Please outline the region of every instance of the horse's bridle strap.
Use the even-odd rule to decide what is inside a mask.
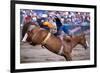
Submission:
[[[43,40],[42,44],[46,44],[47,41],[51,35],[50,31],[44,40]]]

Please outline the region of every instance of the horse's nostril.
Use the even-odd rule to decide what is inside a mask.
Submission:
[[[89,48],[90,47],[86,45],[85,48],[85,50]]]
[[[87,48],[88,47],[85,47],[85,51]]]

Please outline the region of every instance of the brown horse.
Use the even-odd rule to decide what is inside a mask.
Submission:
[[[68,39],[65,35],[62,40],[61,38],[60,40],[60,38],[55,36],[48,31],[39,27],[35,27],[32,31],[31,29],[31,32],[27,32],[28,36],[27,39],[30,43],[31,42],[32,45],[41,45],[45,47],[50,51],[54,53],[58,54],[65,57],[66,60],[68,61],[72,60],[71,55],[72,49],[79,44],[81,45],[86,49],[87,49],[87,45],[85,35],[83,34],[77,36],[73,36],[69,38]]]

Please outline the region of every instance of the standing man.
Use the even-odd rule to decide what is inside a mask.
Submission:
[[[33,22],[32,23],[32,19],[30,15],[26,16],[28,17],[25,17],[24,23],[22,31],[22,42],[26,42],[26,39],[28,35],[27,36],[27,32],[32,30],[34,27],[35,26],[37,25]]]

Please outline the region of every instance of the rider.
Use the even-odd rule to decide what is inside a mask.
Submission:
[[[55,36],[60,35],[60,28],[62,25],[60,18],[59,19],[56,15],[54,19],[54,20],[56,24],[57,28],[57,33],[54,35],[57,35]]]
[[[69,33],[70,26],[68,25],[62,25],[60,29],[60,33],[62,33],[62,32],[66,34],[68,36],[70,36],[70,31]]]
[[[59,30],[60,30],[60,38],[68,37],[67,38],[69,41],[70,39],[72,34],[71,34],[69,30],[70,30],[70,27],[67,25],[62,25]]]

